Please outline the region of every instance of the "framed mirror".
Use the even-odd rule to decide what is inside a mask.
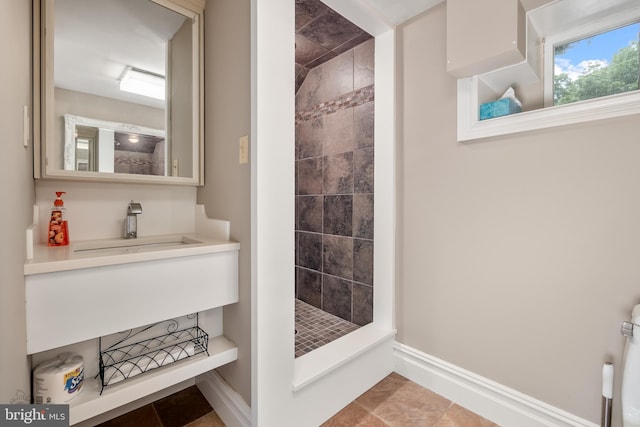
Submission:
[[[34,174],[36,179],[51,179],[203,185],[202,60],[202,27],[200,22],[206,0],[34,0]]]

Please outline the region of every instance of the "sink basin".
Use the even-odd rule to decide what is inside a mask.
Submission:
[[[73,252],[79,254],[85,254],[132,253],[177,248],[187,245],[202,244],[202,241],[179,235],[174,236],[155,236],[130,239],[112,239],[78,243],[73,245]]]

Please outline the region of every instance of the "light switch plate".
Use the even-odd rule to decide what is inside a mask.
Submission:
[[[244,164],[248,163],[249,157],[248,149],[249,151],[248,142],[248,136],[244,136],[240,137],[239,142],[239,164]]]

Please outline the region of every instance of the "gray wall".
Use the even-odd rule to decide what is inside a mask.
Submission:
[[[165,113],[163,109],[156,108],[89,94],[59,88],[55,88],[55,133],[63,136],[64,122],[64,114],[72,114],[95,119],[132,124],[158,129],[165,129]]]
[[[398,233],[397,321],[399,341],[599,424],[602,363],[609,358],[617,365],[616,396],[619,392],[623,342],[619,332],[620,321],[629,318],[633,305],[640,302],[640,199],[639,195],[640,121],[637,116],[587,123],[489,139],[469,144],[456,143],[456,80],[445,73],[445,5],[441,5],[401,26],[398,33],[399,152],[398,157]]]
[[[32,177],[32,147],[24,148],[22,140],[23,128],[23,105],[29,106],[31,115],[31,1],[2,1],[0,5],[0,53],[3,58],[10,58],[0,70],[0,79],[3,95],[0,99],[0,127],[2,134],[0,153],[5,161],[0,169],[0,184],[4,210],[4,224],[0,249],[0,327],[2,343],[0,351],[0,403],[28,403],[30,391],[28,359],[26,355],[23,264],[25,259],[25,229],[31,224],[34,200],[34,189]]]
[[[238,360],[217,370],[249,405],[251,401],[251,234],[250,164],[238,164],[239,137],[250,134],[251,127],[250,84],[250,0],[209,0],[205,12],[205,187],[198,189],[198,202],[204,204],[209,217],[231,221],[231,238],[241,243],[239,258],[239,303],[224,308],[224,334],[238,345]]]
[[[192,24],[191,20],[186,20],[171,41],[170,73],[172,84],[170,88],[171,92],[169,106],[172,123],[170,129],[171,162],[169,166],[169,175],[172,174],[172,162],[178,159],[178,177],[193,177],[193,142],[193,120],[192,71]]]
[[[374,39],[370,40],[316,67],[309,72],[296,95],[296,293],[299,299],[344,319],[360,325],[371,323],[373,315],[373,267],[374,137],[373,133],[374,101]]]

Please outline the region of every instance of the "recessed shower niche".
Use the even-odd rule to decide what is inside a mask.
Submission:
[[[373,321],[374,123],[374,38],[318,0],[296,0],[296,87],[295,234],[296,358]]]

